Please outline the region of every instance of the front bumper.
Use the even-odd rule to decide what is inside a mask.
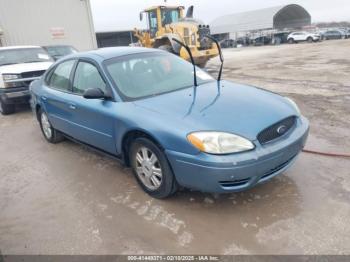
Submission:
[[[200,50],[196,47],[190,47],[195,64],[200,64],[205,63],[210,59],[215,57],[219,55],[219,52],[216,46],[212,45],[214,46],[210,49],[204,50]],[[188,53],[185,49],[186,48],[181,48],[180,51],[180,57],[184,58],[186,60],[190,61],[190,57]]]
[[[29,103],[30,97],[30,93],[28,87],[21,87],[19,88],[8,88],[0,89],[0,93],[1,101],[6,104],[24,104]]]
[[[295,127],[282,137],[273,142],[261,146],[258,141],[254,141],[256,148],[252,151],[241,153],[226,155],[212,155],[204,153],[200,153],[197,155],[189,155],[178,152],[165,150],[178,183],[184,187],[206,192],[218,193],[235,192],[242,191],[264,182],[276,176],[289,168],[305,145],[309,130],[309,123],[305,117],[299,118]]]

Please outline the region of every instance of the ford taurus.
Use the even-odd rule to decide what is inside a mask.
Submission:
[[[133,170],[136,179],[145,192],[156,198],[164,198],[171,195],[180,187],[190,188],[199,191],[220,193],[241,191],[262,183],[280,174],[290,167],[305,144],[309,128],[308,120],[302,116],[296,104],[290,99],[262,89],[223,80],[219,82],[198,67],[195,74],[192,64],[174,55],[161,50],[127,47],[101,49],[68,56],[55,63],[40,79],[31,84],[31,103],[45,138],[49,143],[57,143],[67,137],[120,159]]]

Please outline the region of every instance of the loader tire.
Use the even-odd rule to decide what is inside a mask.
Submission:
[[[174,53],[173,54],[175,53],[173,49],[170,45],[162,45],[158,47],[158,49],[166,51],[170,53]]]

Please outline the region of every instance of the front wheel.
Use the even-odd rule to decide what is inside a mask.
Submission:
[[[150,140],[146,138],[137,138],[132,143],[129,152],[129,157],[132,168],[137,181],[144,191],[154,198],[158,198],[160,199],[168,197],[175,193],[177,189],[177,184],[175,178],[165,155],[163,151],[155,144]]]
[[[40,125],[41,130],[44,136],[47,141],[54,144],[60,142],[64,140],[64,137],[60,132],[53,128],[45,112],[41,110],[39,110],[38,115],[38,117]]]
[[[200,63],[199,62],[198,67],[202,68],[206,68],[205,67],[207,63],[207,61],[205,62]]]
[[[313,42],[313,38],[312,37],[308,37],[307,40],[308,43],[312,43]]]
[[[170,53],[174,53],[174,51],[172,47],[173,46],[167,45],[162,45],[158,47],[158,49],[166,51]]]
[[[293,44],[294,43],[294,39],[292,38],[291,37],[288,41],[289,44]]]
[[[7,115],[11,114],[15,112],[15,105],[13,104],[7,104],[3,102],[1,98],[0,99],[0,113],[3,115]]]

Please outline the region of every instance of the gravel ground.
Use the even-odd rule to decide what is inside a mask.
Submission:
[[[0,249],[3,254],[204,254],[350,254],[350,159],[332,158],[302,153],[293,167],[282,175],[265,184],[243,193],[223,195],[213,195],[185,190],[176,194],[173,198],[161,201],[150,198],[140,190],[130,172],[115,161],[69,141],[54,145],[46,143],[39,130],[39,126],[28,108],[21,108],[16,114],[0,118]],[[311,122],[311,132],[306,148],[317,150],[349,153],[350,149],[350,51],[350,39],[312,44],[287,45],[224,50],[225,60],[224,78],[261,87],[292,97]],[[208,70],[214,71],[217,65],[213,60],[208,66]]]

